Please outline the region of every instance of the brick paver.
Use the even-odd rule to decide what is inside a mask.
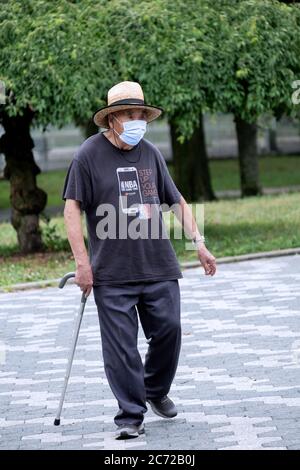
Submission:
[[[116,441],[113,436],[115,428],[113,418],[118,409],[116,401],[108,385],[103,368],[99,327],[96,308],[92,293],[88,299],[73,368],[62,415],[61,427],[54,427],[53,422],[62,386],[74,316],[80,302],[80,289],[74,285],[68,285],[62,290],[55,288],[38,289],[0,295],[0,329],[1,333],[0,354],[1,367],[0,378],[0,432],[2,449],[192,449],[300,449],[300,255],[295,255],[219,265],[215,277],[205,276],[202,268],[184,271],[184,278],[180,280],[182,308],[182,346],[179,367],[169,395],[178,407],[178,416],[171,420],[159,418],[149,409],[145,416],[146,434],[128,441]],[[147,344],[140,326],[139,349],[143,360]]]

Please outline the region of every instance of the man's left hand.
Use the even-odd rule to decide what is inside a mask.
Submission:
[[[205,271],[205,274],[213,276],[215,274],[216,270],[216,259],[209,251],[203,243],[198,249],[198,256],[199,260]]]

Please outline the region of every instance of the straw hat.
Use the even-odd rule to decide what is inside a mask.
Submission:
[[[110,88],[107,95],[107,106],[96,111],[93,116],[93,121],[97,126],[102,127],[109,128],[108,119],[108,114],[114,112],[127,109],[137,108],[146,109],[146,121],[150,122],[159,117],[163,111],[161,108],[145,104],[143,91],[139,83],[130,81],[123,81]]]

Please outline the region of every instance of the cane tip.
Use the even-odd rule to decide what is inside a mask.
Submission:
[[[60,424],[60,419],[55,419],[54,421],[54,425],[57,426],[61,425]]]

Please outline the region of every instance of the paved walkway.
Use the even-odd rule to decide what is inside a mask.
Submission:
[[[300,449],[300,256],[296,255],[220,265],[214,278],[205,276],[202,268],[185,271],[181,283],[183,340],[179,367],[169,395],[178,405],[179,415],[172,420],[160,419],[149,409],[145,416],[146,434],[130,441],[117,441],[113,439],[114,426],[113,417],[117,411],[117,404],[106,381],[100,349],[100,336],[95,304],[91,293],[88,299],[70,384],[68,389],[60,427],[53,427],[53,421],[63,379],[74,314],[80,299],[79,288],[68,284],[64,289],[48,288],[0,295],[0,331],[3,336],[1,345],[0,402],[1,448],[24,449],[188,449]],[[147,345],[140,327],[139,348],[143,359]]]

